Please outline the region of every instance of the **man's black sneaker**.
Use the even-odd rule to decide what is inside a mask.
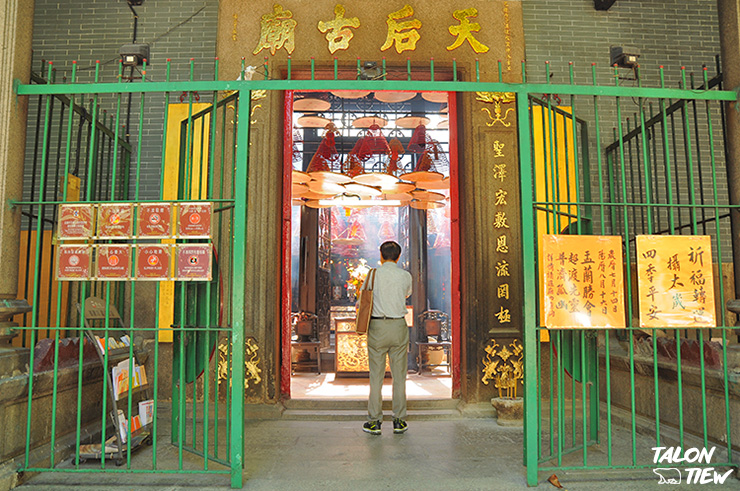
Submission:
[[[369,421],[364,424],[362,428],[364,432],[369,433],[375,435],[381,435],[381,421]],[[395,421],[394,423],[394,429],[395,427]]]
[[[393,432],[396,434],[400,434],[406,432],[408,428],[407,422],[403,420],[396,417],[393,421]]]

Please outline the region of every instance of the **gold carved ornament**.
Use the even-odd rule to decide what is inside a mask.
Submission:
[[[483,108],[480,110],[487,112],[491,121],[486,123],[487,126],[491,127],[500,122],[505,128],[511,126],[511,122],[506,122],[510,112],[514,112],[514,108],[507,108],[505,114],[503,111],[502,104],[510,103],[515,101],[516,97],[513,92],[476,92],[476,100],[487,103],[494,103],[494,108],[493,115],[488,108]]]
[[[255,101],[263,99],[267,97],[267,90],[255,90],[251,92],[251,101]],[[256,109],[263,107],[261,104],[256,104],[251,107],[250,117],[250,123],[253,124],[257,123],[257,121],[251,119],[254,115]],[[235,120],[230,120],[230,124],[235,124],[236,121],[238,121],[238,116],[235,105],[229,104],[226,109],[233,109],[235,116]],[[229,96],[237,91],[234,91],[227,91],[224,96]]]
[[[293,18],[292,12],[288,10],[284,10],[282,6],[278,4],[274,4],[272,13],[261,16],[261,28],[260,39],[256,47],[252,53],[256,55],[264,49],[269,49],[272,55],[278,50],[284,47],[289,54],[293,53],[295,46],[295,28],[297,23]]]
[[[250,381],[254,381],[254,385],[258,385],[262,380],[260,373],[262,371],[259,367],[260,360],[257,354],[259,347],[252,338],[248,338],[245,343],[245,375],[244,380],[245,388],[249,387]],[[231,387],[231,382],[229,362],[229,348],[231,344],[229,340],[225,339],[218,347],[219,352],[218,369],[218,374],[219,384],[221,380],[228,380]]]
[[[255,101],[263,99],[267,97],[267,90],[255,90],[251,92],[251,101]],[[262,107],[262,104],[254,104],[251,109],[250,116],[250,123],[253,124],[257,123],[257,121],[252,119],[256,110],[257,109]]]
[[[321,33],[326,33],[326,38],[329,50],[332,54],[341,49],[345,50],[349,48],[349,43],[355,34],[348,28],[357,28],[361,25],[358,17],[344,18],[345,8],[342,4],[337,4],[334,9],[335,17],[332,21],[319,21],[318,28]]]
[[[483,360],[484,365],[482,381],[486,386],[490,381],[494,381],[494,386],[498,389],[499,397],[504,397],[512,399],[516,398],[519,381],[523,380],[523,348],[520,341],[516,339],[507,346],[501,347],[493,338],[485,348],[486,355]]]
[[[447,27],[451,35],[457,36],[454,43],[446,48],[449,52],[458,48],[467,40],[473,50],[477,53],[484,53],[488,52],[490,48],[483,44],[473,37],[472,32],[478,32],[481,28],[480,23],[468,21],[468,17],[477,17],[478,13],[477,9],[472,7],[467,9],[453,11],[453,17],[460,22],[460,24]]]
[[[337,337],[338,341],[337,351],[336,349],[338,360],[337,365],[337,369],[341,371],[355,372],[360,371],[366,371],[369,364],[367,346],[367,337],[360,335],[345,334]]]
[[[420,38],[420,34],[416,31],[422,27],[422,22],[417,19],[413,19],[401,22],[399,20],[408,18],[414,15],[414,9],[409,5],[405,5],[403,8],[388,15],[387,23],[388,27],[387,38],[385,42],[381,47],[381,51],[385,51],[391,48],[395,43],[395,49],[399,54],[407,50],[416,50],[416,44]]]

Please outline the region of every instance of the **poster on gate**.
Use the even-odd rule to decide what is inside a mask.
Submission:
[[[171,249],[171,245],[136,245],[136,273],[135,278],[138,280],[164,281],[170,280]]]
[[[621,236],[609,236],[542,235],[542,244],[541,279],[544,289],[544,325],[552,329],[575,328],[626,328],[625,315],[622,249]]]
[[[211,268],[212,246],[209,244],[177,244],[176,263],[177,267],[176,272],[176,279],[180,281],[210,281],[212,278]]]
[[[134,215],[133,210],[135,206],[131,203],[109,203],[98,205],[98,238],[103,239],[127,239],[132,237],[133,233],[133,221]]]
[[[87,239],[93,236],[93,206],[90,204],[63,204],[59,206],[59,221],[57,233],[57,238],[61,240],[72,239]]]
[[[131,273],[131,245],[127,244],[102,244],[97,246],[96,263],[96,276],[98,280],[119,281],[129,280]]]
[[[212,203],[208,202],[194,202],[190,203],[183,203],[179,204],[178,219],[178,236],[184,238],[210,238],[211,232]]]
[[[57,260],[56,279],[59,281],[82,281],[89,280],[91,276],[92,252],[92,246],[88,245],[60,245],[57,249]]]
[[[643,235],[636,238],[640,327],[715,327],[716,323],[711,245],[710,236],[671,236]]]
[[[137,226],[137,236],[141,238],[169,238],[173,235],[172,224],[172,207],[171,203],[141,203],[138,205]]]

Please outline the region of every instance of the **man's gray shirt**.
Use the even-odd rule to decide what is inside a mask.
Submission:
[[[412,278],[410,273],[402,269],[395,262],[387,261],[376,269],[374,285],[372,317],[383,317],[400,318],[405,316],[407,312],[405,300],[412,292]]]

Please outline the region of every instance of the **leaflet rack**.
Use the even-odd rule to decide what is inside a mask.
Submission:
[[[85,338],[94,345],[107,380],[109,403],[109,414],[114,430],[113,435],[106,439],[105,444],[91,444],[80,446],[80,460],[95,459],[114,459],[117,466],[122,466],[126,459],[126,453],[130,445],[132,451],[145,443],[151,445],[151,420],[131,431],[130,441],[126,441],[128,437],[128,423],[134,421],[134,416],[129,418],[124,414],[128,404],[120,404],[124,418],[119,417],[119,401],[127,401],[129,389],[128,384],[131,379],[128,374],[130,350],[129,346],[117,347],[113,345],[113,341],[117,342],[126,338],[127,334],[122,320],[117,310],[111,304],[108,308],[109,327],[105,333],[106,305],[102,299],[90,296],[85,302]],[[132,395],[132,412],[139,407],[138,402],[150,399],[150,393],[143,364],[145,360],[134,345],[132,367],[140,367],[140,371],[135,369],[134,380],[138,377],[139,385],[134,384]],[[121,379],[126,385],[121,387],[113,376],[113,370],[121,364],[126,370]],[[105,356],[106,349],[108,353],[107,366]],[[79,303],[77,312],[82,312]],[[140,421],[143,415],[138,415]],[[128,342],[133,343],[132,339]]]

